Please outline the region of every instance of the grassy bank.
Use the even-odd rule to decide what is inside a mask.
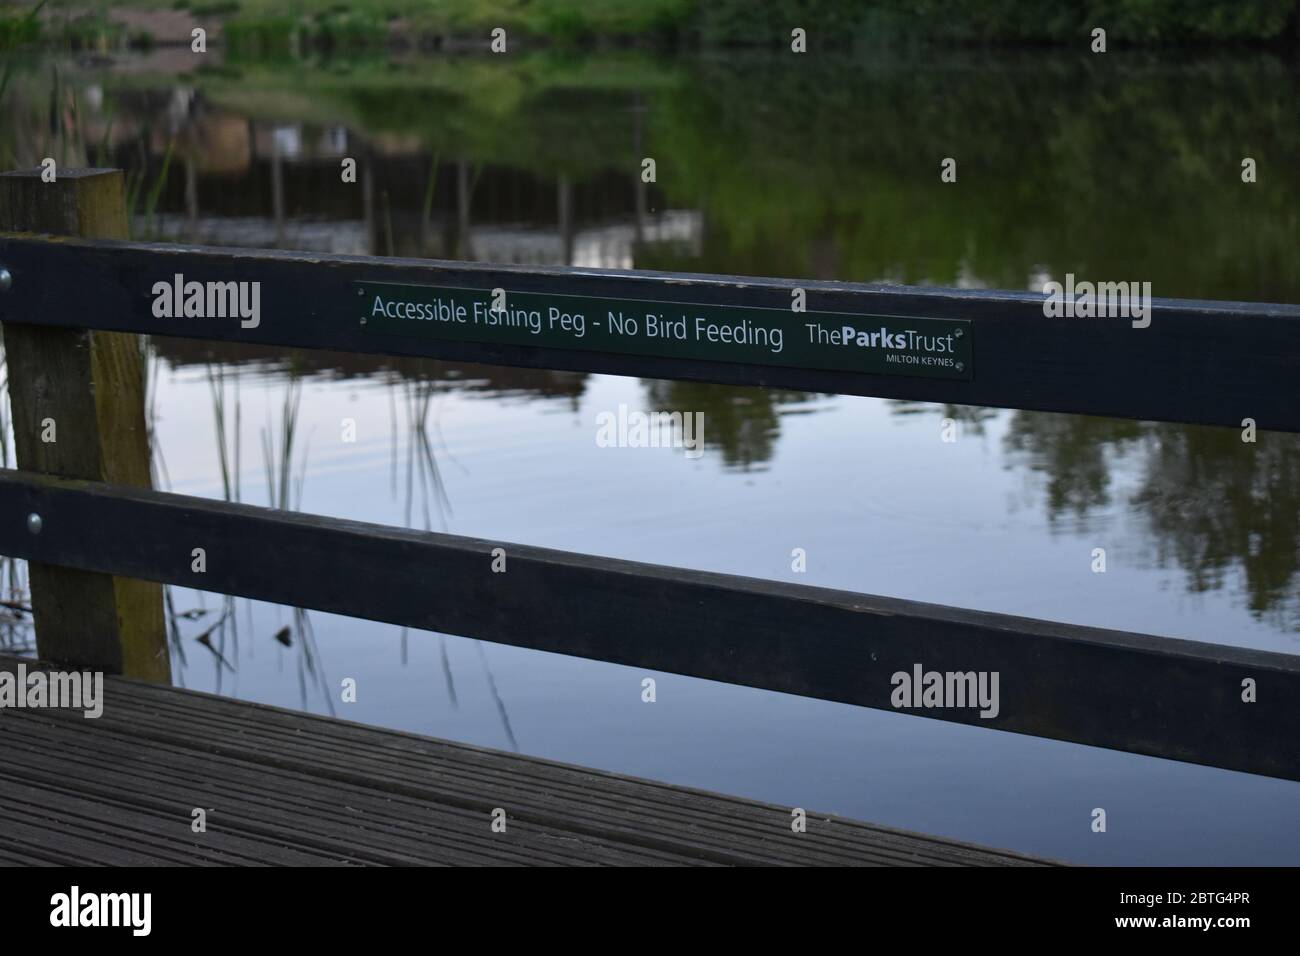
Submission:
[[[607,42],[716,47],[785,47],[795,26],[807,30],[809,51],[922,40],[970,44],[1088,44],[1094,27],[1106,28],[1108,45],[1151,46],[1190,44],[1258,44],[1294,46],[1300,37],[1300,0],[1082,0],[1064,5],[1057,0],[810,0],[760,5],[748,0],[358,0],[347,4],[338,0],[48,0],[40,17],[31,16],[31,3],[19,2],[0,9],[0,47],[41,42],[56,44],[101,31],[118,39],[145,43],[149,29],[126,36],[113,32],[114,12],[186,12],[198,19],[221,20],[228,45],[251,55],[285,55],[304,48],[375,49],[398,45],[438,49],[447,44],[485,44],[489,31],[501,26],[513,40],[531,45]]]

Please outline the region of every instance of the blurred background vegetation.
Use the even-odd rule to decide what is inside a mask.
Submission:
[[[983,0],[793,0],[766,4],[745,0],[352,0],[43,0],[0,0],[0,47],[43,42],[86,46],[125,42],[137,45],[181,40],[168,29],[167,14],[188,13],[189,19],[221,24],[226,42],[263,53],[311,45],[344,48],[408,45],[431,48],[470,43],[483,44],[487,33],[496,26],[528,44],[645,44],[710,48],[786,46],[794,26],[807,29],[809,49],[846,49],[870,45],[925,42],[968,44],[1075,44],[1089,41],[1093,28],[1106,28],[1108,43],[1117,47],[1194,44],[1261,44],[1293,46],[1300,40],[1300,0]]]

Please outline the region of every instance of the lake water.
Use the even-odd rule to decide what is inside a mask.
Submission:
[[[1099,58],[959,54],[826,60],[620,55],[337,62],[212,62],[182,73],[164,49],[148,57],[13,60],[0,114],[0,163],[112,164],[127,169],[137,238],[379,254],[1033,290],[1063,275],[1152,282],[1155,295],[1300,303],[1300,179],[1296,65],[1263,57],[1174,59],[1114,54]],[[508,541],[1290,653],[1300,652],[1300,440],[1270,432],[1245,445],[1237,431],[575,374],[155,340],[149,360],[161,488]],[[176,678],[195,688],[1084,863],[1300,863],[1300,784],[1169,762],[173,589]],[[704,412],[705,453],[597,446],[595,416],[620,408]],[[1092,807],[1107,808],[1108,833],[1090,832]],[[958,183],[939,184],[943,158],[957,159]],[[340,182],[342,158],[358,159],[358,183]],[[342,678],[358,680],[358,701],[338,702]],[[641,702],[643,677],[657,677],[657,703]],[[641,158],[656,159],[656,183],[640,183]],[[1256,160],[1258,182],[1241,182],[1245,157]],[[791,571],[792,549],[805,549],[807,572]],[[1106,573],[1093,573],[1093,549],[1106,549]],[[957,441],[941,441],[943,420],[955,419]],[[5,628],[10,646],[25,647],[22,629]]]

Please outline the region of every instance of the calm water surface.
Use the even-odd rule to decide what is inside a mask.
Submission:
[[[31,166],[46,155],[127,169],[137,237],[343,252],[1022,289],[1065,275],[1151,281],[1156,295],[1300,302],[1300,180],[1296,66],[1267,58],[1057,60],[956,54],[792,64],[745,57],[666,61],[637,56],[391,62],[228,63],[178,75],[165,50],[146,58],[15,61],[0,117],[0,163]],[[1268,432],[1248,446],[1231,430],[320,353],[296,353],[156,339],[149,359],[160,485],[181,492],[496,539],[1292,653],[1300,650],[1300,442]],[[660,674],[657,704],[642,704],[639,670],[174,589],[175,673],[190,687],[1090,863],[1300,863],[1300,785]],[[618,409],[704,411],[706,453],[596,447],[596,415]],[[938,162],[958,158],[959,183],[940,187]],[[358,184],[339,183],[343,156],[360,160]],[[1107,808],[1109,833],[1090,833],[1091,808]],[[358,702],[338,703],[341,678],[358,680]],[[642,156],[656,158],[658,183],[639,183]],[[1257,160],[1259,183],[1240,183],[1241,157]],[[791,549],[806,550],[807,573],[791,572]],[[940,441],[943,419],[957,420],[957,442]],[[1106,548],[1107,573],[1091,572],[1096,547]]]

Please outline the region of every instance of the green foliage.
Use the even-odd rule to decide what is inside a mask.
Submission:
[[[1300,127],[1289,120],[1298,90],[1294,73],[1273,57],[1212,61],[1173,70],[1157,62],[1109,61],[1104,68],[1088,53],[1065,59],[1054,53],[989,69],[990,56],[949,57],[942,69],[932,68],[924,57],[874,62],[871,68],[802,62],[792,57],[705,59],[681,96],[649,112],[645,154],[658,157],[658,179],[670,209],[704,204],[710,225],[704,248],[677,262],[665,248],[640,261],[645,267],[722,273],[956,285],[970,277],[995,288],[1026,288],[1034,271],[1137,277],[1151,281],[1158,295],[1292,302],[1300,298],[1300,222],[1293,213],[1300,203]],[[1251,155],[1270,176],[1267,189],[1240,182],[1241,157]],[[940,159],[959,157],[959,183],[939,187]]]
[[[794,25],[810,30],[810,45],[844,46],[879,32],[970,42],[1086,42],[1095,27],[1106,28],[1108,41],[1117,45],[1220,41],[1275,40],[1295,30],[1300,13],[1300,0],[988,0],[797,0],[781,5],[754,4],[748,0],[708,0],[698,5],[695,23],[704,42],[711,44],[759,45],[785,42]]]
[[[1073,3],[1062,3],[1058,0],[875,0],[874,7],[896,15],[900,23],[915,33],[976,42],[1084,42],[1096,27],[1104,27],[1109,44],[1149,44],[1278,39],[1294,21],[1300,9],[1298,0],[1077,0]]]
[[[1113,46],[1300,40],[1300,0],[920,0],[786,0],[777,4],[740,0],[358,0],[352,3],[325,0],[113,0],[71,0],[68,8],[101,14],[110,6],[165,4],[201,15],[234,15],[235,38],[248,51],[268,50],[281,57],[297,43],[318,44],[327,49],[384,48],[389,37],[386,25],[400,18],[404,35],[486,39],[489,30],[503,26],[510,37],[562,45],[598,40],[687,41],[710,47],[788,48],[793,27],[807,29],[810,51],[925,41],[968,43],[1053,43],[1086,46],[1093,28],[1104,27]],[[38,22],[22,13],[0,14],[0,46],[34,42],[40,37]]]
[[[232,58],[237,61],[285,60],[305,50],[335,53],[346,53],[382,48],[387,35],[387,24],[383,15],[372,11],[358,12],[336,6],[309,16],[295,17],[280,14],[240,16],[226,21],[223,35]]]
[[[583,0],[538,0],[532,7],[532,13],[523,26],[541,35],[563,40],[574,40],[592,36],[611,37],[644,36],[672,32],[693,14],[693,4],[687,0]]]
[[[341,11],[336,9],[324,12],[300,24],[298,34],[299,48],[306,47],[319,50],[339,51],[360,50],[382,47],[387,34],[386,20],[372,11],[364,12]]]
[[[873,4],[849,0],[792,0],[779,4],[752,3],[747,0],[700,0],[695,7],[690,27],[705,46],[764,46],[789,48],[792,28],[800,27],[808,31],[810,49],[847,46],[875,29],[892,29],[896,18],[892,0],[877,0]]]
[[[47,0],[41,0],[32,9],[23,11],[0,11],[0,50],[4,50],[37,43],[42,37],[41,23],[37,16]]]
[[[215,16],[228,14],[236,12],[240,9],[240,3],[236,0],[201,0],[190,7],[192,13],[198,16]],[[178,0],[178,2],[188,2],[188,0]]]
[[[223,24],[223,39],[232,60],[256,59],[269,61],[288,60],[295,51],[295,36],[299,21],[289,16],[258,16],[234,18]]]

